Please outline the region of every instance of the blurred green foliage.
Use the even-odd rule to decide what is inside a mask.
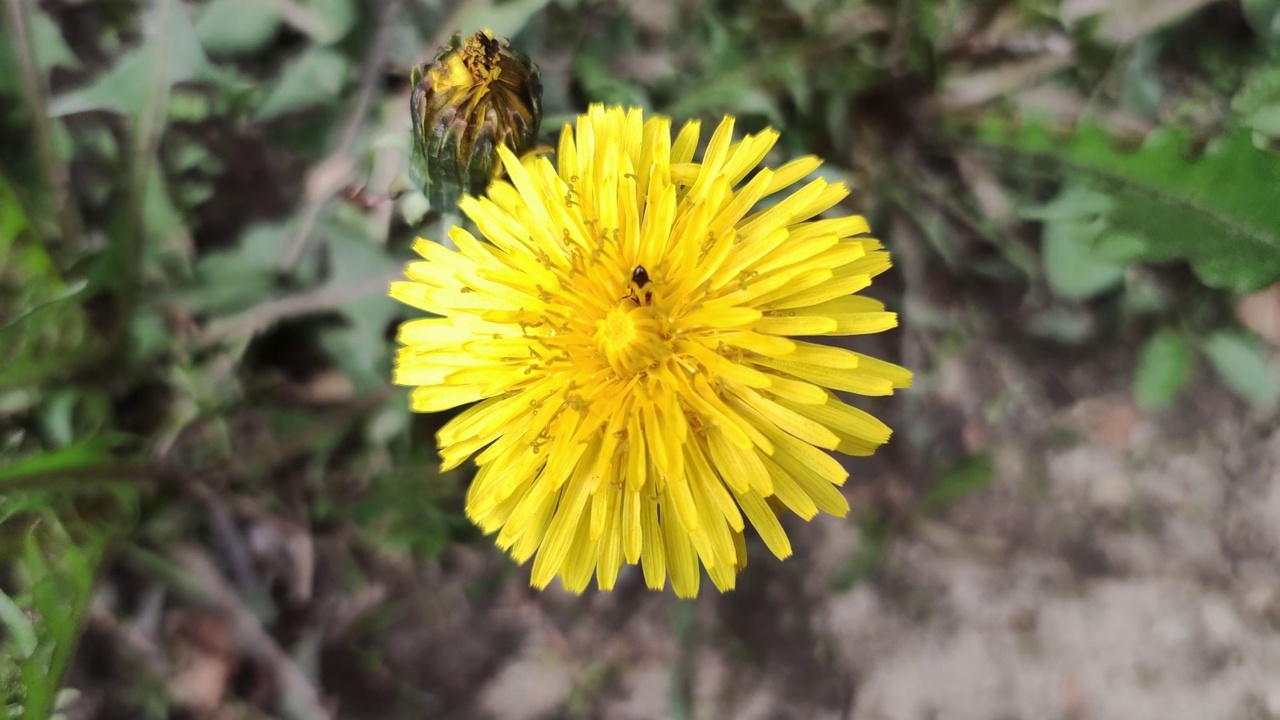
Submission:
[[[1040,126],[1029,124],[1013,134],[991,126],[982,129],[980,140],[1016,155],[1058,164],[1062,173],[1091,185],[1071,185],[1055,200],[1055,221],[1069,217],[1085,225],[1064,228],[1063,236],[1092,244],[1093,266],[1084,265],[1088,257],[1073,259],[1059,241],[1046,236],[1046,270],[1056,289],[1068,296],[1089,297],[1116,284],[1125,265],[1135,261],[1186,260],[1208,286],[1236,292],[1256,291],[1272,284],[1280,275],[1280,206],[1275,202],[1280,181],[1280,166],[1274,153],[1256,147],[1248,130],[1237,130],[1215,138],[1203,150],[1193,153],[1188,132],[1171,126],[1151,131],[1137,149],[1125,150],[1100,127],[1082,124],[1059,136]],[[1050,260],[1083,263],[1054,269]]]
[[[1166,329],[1153,334],[1144,347],[1138,361],[1135,374],[1134,391],[1136,402],[1145,409],[1161,409],[1170,405],[1183,390],[1191,378],[1194,365],[1194,350],[1188,338],[1174,331]]]
[[[405,311],[384,295],[418,232],[438,240],[452,208],[434,208],[407,183],[409,69],[455,32],[491,28],[542,65],[546,142],[591,101],[624,102],[685,119],[735,113],[744,132],[772,123],[784,133],[772,162],[812,152],[828,159],[820,173],[854,187],[853,205],[869,216],[899,260],[906,332],[942,336],[931,353],[966,342],[934,286],[989,287],[966,300],[1015,333],[1063,345],[1132,349],[1134,399],[1148,411],[1174,407],[1204,365],[1222,386],[1268,412],[1280,401],[1268,347],[1232,313],[1240,295],[1275,286],[1280,269],[1280,1],[1211,2],[1172,14],[1160,3],[1053,0],[809,0],[718,2],[615,0],[486,0],[358,3],[354,0],[100,0],[95,3],[7,0],[0,50],[0,570],[0,682],[10,717],[49,717],[90,603],[91,589],[119,548],[218,542],[210,497],[230,499],[349,540],[371,554],[422,562],[477,534],[459,511],[465,473],[439,474],[431,437],[441,418],[410,417],[403,394],[388,388],[394,326]],[[935,513],[988,485],[992,463],[981,456],[924,467],[931,479],[907,514]],[[861,516],[864,541],[834,584],[846,590],[880,569],[895,510],[868,508]],[[240,590],[273,617],[272,594],[250,578]],[[354,559],[342,580],[357,589],[366,580]],[[103,612],[129,612],[107,598]],[[995,298],[1027,297],[1022,308]]]

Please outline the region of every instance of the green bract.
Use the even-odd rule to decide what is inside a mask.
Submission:
[[[447,208],[456,203],[460,193],[480,194],[501,169],[497,161],[497,147],[504,145],[519,156],[531,149],[538,133],[541,117],[541,84],[538,68],[529,58],[509,48],[507,42],[484,30],[464,40],[458,35],[437,55],[435,62],[413,70],[414,89],[411,98],[414,140],[411,174],[435,208]]]

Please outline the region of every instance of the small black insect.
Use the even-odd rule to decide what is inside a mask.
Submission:
[[[648,271],[642,266],[637,265],[633,270],[631,277],[631,286],[626,297],[630,298],[634,302],[638,305],[648,305],[652,303],[653,295],[652,290],[643,290],[651,281]],[[643,291],[643,299],[642,301],[640,291]]]
[[[500,42],[490,34],[481,31],[474,36],[488,57],[496,60],[502,48]]]

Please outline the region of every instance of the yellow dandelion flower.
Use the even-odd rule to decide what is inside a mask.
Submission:
[[[798,183],[821,164],[812,156],[752,173],[779,137],[770,130],[733,142],[734,119],[726,116],[695,163],[700,124],[688,122],[672,142],[670,119],[596,105],[562,133],[555,165],[546,156],[521,159],[499,146],[508,181],[495,181],[484,198],[465,197],[460,206],[489,242],[457,227],[450,234],[457,251],[420,239],[415,248],[426,259],[408,264],[407,281],[393,284],[392,297],[439,317],[407,321],[400,330],[395,382],[410,386],[413,410],[430,413],[480,401],[448,422],[437,434],[445,469],[456,467],[474,454],[478,470],[467,492],[466,514],[521,564],[533,557],[532,584],[542,589],[556,576],[573,592],[582,592],[595,574],[600,589],[612,589],[622,564],[641,564],[648,587],[662,589],[668,577],[681,598],[698,594],[701,565],[720,590],[730,590],[747,559],[743,534],[749,522],[776,557],[787,558],[792,548],[773,508],[784,507],[809,520],[820,510],[844,516],[849,505],[838,489],[848,473],[827,451],[866,456],[889,439],[890,428],[839,398],[832,390],[879,397],[910,385],[911,373],[886,361],[795,337],[868,334],[895,328],[898,319],[880,302],[857,294],[891,263],[862,216],[815,219],[848,195],[846,187],[817,179],[765,208],[760,201]]]

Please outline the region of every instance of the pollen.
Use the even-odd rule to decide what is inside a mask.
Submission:
[[[623,301],[609,310],[603,319],[597,321],[597,329],[594,338],[600,351],[605,357],[611,369],[621,377],[630,377],[655,365],[666,349],[659,335],[659,324],[648,307],[631,305],[629,301]]]

